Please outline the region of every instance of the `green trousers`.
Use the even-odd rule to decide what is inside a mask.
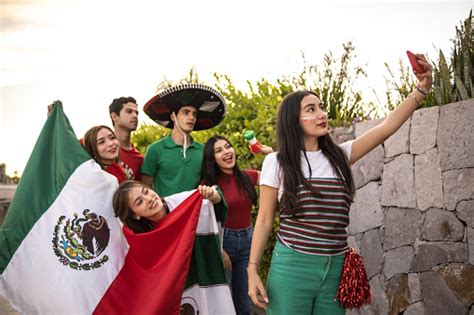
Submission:
[[[345,314],[345,310],[336,298],[336,294],[338,287],[343,265],[344,255],[330,257],[305,254],[296,251],[283,245],[277,240],[272,256],[272,259],[267,284],[267,290],[269,301],[266,314],[269,315],[276,314],[280,315],[289,314],[293,314],[304,315],[309,314],[316,315],[332,315]]]

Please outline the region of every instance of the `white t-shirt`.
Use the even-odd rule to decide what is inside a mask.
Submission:
[[[278,188],[278,200],[281,196],[283,191],[283,179],[280,167],[277,158],[277,152],[274,152],[267,155],[263,163],[260,179],[260,185],[266,185],[274,188]],[[324,155],[321,150],[316,151],[306,151],[306,154],[311,166],[312,176],[314,178],[322,177],[323,178],[336,178],[337,176],[334,172],[328,159]],[[338,146],[343,150],[346,155],[348,160],[350,160],[352,145],[352,140],[341,144]],[[309,168],[303,153],[301,151],[301,163],[304,177],[309,179]]]

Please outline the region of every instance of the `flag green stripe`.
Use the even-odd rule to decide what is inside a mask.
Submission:
[[[185,286],[187,288],[194,284],[199,283],[199,285],[204,286],[227,283],[220,250],[215,250],[220,248],[218,236],[216,235],[198,235],[195,240],[193,252],[189,271]]]
[[[91,158],[79,143],[69,122],[63,111],[61,103],[57,103],[47,120],[36,143],[22,176],[4,222],[0,229],[0,275],[5,270],[11,258],[35,223],[49,208],[65,185],[71,175],[78,166]]]

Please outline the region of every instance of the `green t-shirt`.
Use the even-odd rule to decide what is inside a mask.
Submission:
[[[147,149],[141,169],[141,173],[154,177],[154,189],[162,198],[180,192],[194,189],[198,187],[200,176],[200,172],[203,155],[203,144],[193,141],[186,151],[186,159],[183,155],[183,146],[175,143],[170,136],[168,136],[150,145]]]

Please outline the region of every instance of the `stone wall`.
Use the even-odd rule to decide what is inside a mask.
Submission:
[[[474,115],[474,99],[438,107],[418,110],[393,136],[354,165],[353,170],[357,192],[350,213],[349,242],[363,256],[372,290],[372,304],[360,310],[347,311],[347,314],[474,314]],[[357,123],[355,130],[356,137],[382,121],[380,120]]]

